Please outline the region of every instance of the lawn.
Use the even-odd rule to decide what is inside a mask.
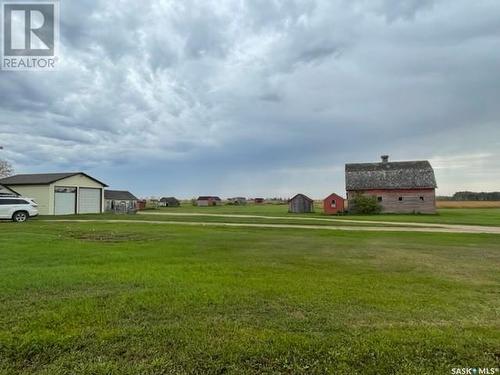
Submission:
[[[251,204],[244,206],[231,206],[227,205],[214,207],[197,207],[188,204],[175,208],[162,208],[158,210],[152,210],[152,212],[193,213],[218,214],[261,215],[266,216],[303,217],[336,218],[358,220],[404,222],[434,223],[451,224],[500,226],[500,208],[464,208],[438,209],[437,214],[393,214],[371,215],[354,215],[332,216],[324,215],[321,205],[316,204],[315,209],[315,213],[307,214],[289,214],[287,205],[268,204],[258,205]]]
[[[413,225],[395,222],[387,224],[383,223],[374,223],[362,221],[349,221],[337,220],[325,216],[321,217],[317,216],[307,216],[301,215],[297,216],[287,215],[271,216],[265,215],[259,216],[247,215],[245,214],[237,217],[227,216],[231,214],[215,214],[201,213],[194,216],[190,214],[186,216],[177,214],[171,211],[165,211],[145,211],[138,214],[96,214],[74,215],[48,216],[41,217],[33,220],[51,221],[56,220],[68,221],[66,220],[85,220],[89,221],[100,220],[119,220],[163,222],[214,223],[230,223],[253,224],[282,224],[299,225],[322,226],[330,226],[335,227],[339,226],[360,227],[411,227]]]
[[[411,215],[394,214],[372,215],[358,215],[346,216],[347,218],[351,217],[357,220],[395,221],[400,222],[412,222],[431,223],[452,224],[475,225],[500,226],[500,208],[472,209],[457,209],[439,209],[436,215],[421,214],[423,215],[415,214]]]
[[[60,223],[33,221],[23,225],[0,223],[0,374],[84,374],[253,373],[416,374],[451,373],[451,368],[471,366],[497,367],[500,355],[500,295],[500,247],[497,235],[344,232],[277,229],[243,229],[159,226],[146,224]]]

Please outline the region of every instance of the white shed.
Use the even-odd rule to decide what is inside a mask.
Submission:
[[[70,173],[28,174],[16,175],[2,179],[1,178],[0,183],[8,188],[25,197],[34,199],[38,203],[38,207],[40,215],[60,215],[94,213],[102,213],[104,210],[104,189],[107,185],[96,179],[82,172],[73,172]]]

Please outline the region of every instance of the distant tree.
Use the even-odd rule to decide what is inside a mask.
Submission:
[[[453,200],[458,201],[499,201],[500,199],[500,192],[479,192],[461,191],[463,192],[458,192],[453,195]]]
[[[436,196],[436,200],[439,201],[453,201],[454,199],[453,197],[449,196]]]
[[[381,207],[377,199],[377,197],[359,194],[349,201],[349,209],[350,213],[359,214],[377,214],[381,212]]]
[[[12,166],[9,162],[4,160],[0,160],[0,178],[2,178],[10,176],[14,174],[14,170]]]

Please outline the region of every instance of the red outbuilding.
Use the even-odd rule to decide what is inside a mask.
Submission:
[[[147,204],[146,200],[138,200],[136,204],[136,209],[139,210],[145,210],[146,208],[146,202]]]
[[[333,214],[342,213],[344,210],[344,198],[334,193],[333,193],[324,199],[323,203],[324,209],[324,213],[327,214]]]

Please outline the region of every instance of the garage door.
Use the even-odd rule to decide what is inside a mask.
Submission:
[[[55,190],[55,211],[54,211],[56,215],[62,215],[75,214],[76,208],[76,188],[62,187],[56,187]]]
[[[101,189],[89,188],[79,188],[79,213],[83,214],[88,213],[101,213]]]

